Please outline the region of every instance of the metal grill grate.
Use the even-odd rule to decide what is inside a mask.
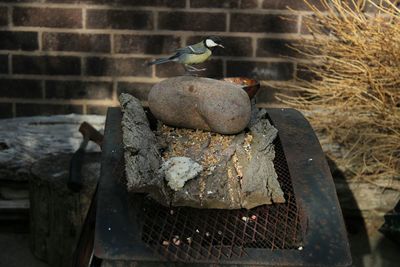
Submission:
[[[306,266],[351,266],[351,256],[345,228],[333,182],[320,145],[309,124],[299,112],[291,109],[267,109],[268,114],[279,133],[279,139],[275,143],[276,158],[275,163],[279,181],[284,192],[287,202],[283,204],[262,206],[249,211],[206,210],[185,208],[176,208],[171,216],[170,210],[147,199],[144,194],[134,194],[127,191],[124,179],[123,150],[121,131],[121,110],[117,108],[110,108],[107,117],[103,147],[101,177],[99,181],[94,242],[94,259],[103,259],[103,264],[112,266],[153,265],[175,265],[174,261],[182,261],[184,265],[207,266],[214,263],[231,265]],[[179,245],[173,243],[175,234],[179,236]],[[307,241],[302,251],[296,250]],[[249,218],[246,223],[242,217]],[[282,145],[286,151],[283,155]]]
[[[276,155],[274,161],[275,168],[278,176],[278,180],[285,195],[286,202],[282,204],[263,205],[250,210],[227,210],[197,209],[185,207],[176,207],[172,209],[167,208],[149,199],[143,201],[139,220],[143,220],[142,240],[157,253],[172,261],[188,261],[192,262],[210,260],[228,259],[246,256],[246,248],[281,249],[296,249],[301,245],[302,237],[300,223],[300,213],[298,209],[287,164],[279,138],[274,141]]]

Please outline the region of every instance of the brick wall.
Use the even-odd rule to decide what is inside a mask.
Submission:
[[[142,65],[148,60],[166,55],[178,47],[193,43],[208,35],[218,35],[223,38],[226,49],[216,51],[212,59],[204,65],[208,68],[204,75],[211,77],[234,76],[252,76],[262,80],[274,81],[291,80],[297,73],[297,65],[284,57],[294,55],[286,45],[296,40],[305,33],[302,24],[303,17],[310,14],[300,0],[119,0],[0,0],[0,117],[26,116],[44,114],[81,113],[85,114],[94,113],[101,114],[105,112],[107,106],[115,105],[118,93],[129,92],[145,101],[148,91],[152,85],[166,77],[183,74],[183,68],[173,63],[150,67]],[[263,88],[258,97],[258,102],[267,101],[269,88]],[[288,5],[300,11],[294,12],[285,9]]]

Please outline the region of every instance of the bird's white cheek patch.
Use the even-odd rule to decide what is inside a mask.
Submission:
[[[206,45],[209,47],[214,47],[218,45],[213,41],[214,40],[209,39],[206,40]]]

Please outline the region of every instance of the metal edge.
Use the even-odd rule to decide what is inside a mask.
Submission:
[[[268,114],[278,130],[281,142],[286,158],[292,180],[293,188],[296,196],[298,208],[305,213],[307,220],[302,222],[302,226],[304,233],[304,245],[301,252],[304,262],[313,265],[325,264],[331,266],[350,266],[352,262],[349,244],[345,225],[342,213],[337,196],[332,176],[321,146],[310,124],[300,112],[294,109],[267,109]]]
[[[111,152],[119,145],[116,142],[120,134],[114,122],[114,117],[120,116],[120,110],[116,108],[108,108],[106,118],[104,136],[102,148],[101,164],[99,184],[98,189],[98,193],[100,197],[98,199],[96,217],[95,235],[94,248],[94,255],[99,258],[105,258],[108,256],[106,244],[104,241],[107,237],[104,232],[104,225],[99,224],[108,218],[103,218],[103,210],[108,203],[104,203],[104,195],[108,195],[108,193],[105,189],[108,184],[107,178],[108,178],[112,175],[111,171],[109,167],[110,163],[114,163],[118,162],[118,155],[113,155]],[[114,138],[110,138],[110,136],[114,136]]]
[[[124,164],[121,121],[122,113],[119,107],[112,108],[108,108],[102,153],[100,177],[99,182],[99,194],[97,206],[94,248],[94,254],[97,258],[115,260],[132,260],[132,244],[138,244],[142,242],[139,233],[140,225],[131,217],[135,215],[128,211],[137,204],[129,195],[123,182],[124,172]],[[142,246],[135,246],[135,254],[140,254],[146,259],[150,258],[154,261],[154,252],[143,244]]]
[[[264,265],[267,257],[270,265],[303,266],[351,266],[351,257],[343,219],[335,190],[334,183],[319,142],[307,120],[297,111],[293,109],[266,109],[274,125],[278,130],[282,145],[290,172],[295,193],[301,201],[297,202],[299,209],[306,213],[307,221],[303,221],[304,239],[304,246],[301,250],[279,250],[249,249],[245,263],[255,265]],[[110,127],[106,128],[105,136],[113,136],[113,140],[107,140],[103,152],[108,146],[121,148],[119,153],[122,157],[122,144],[116,142],[121,141],[120,117],[120,108],[110,108],[107,115],[106,126],[112,118],[119,116],[119,123],[113,124],[114,128],[118,125],[119,129],[114,129]],[[104,226],[96,225],[95,255],[100,258],[117,259],[122,260],[127,258],[116,255],[112,255],[106,251],[108,247],[102,246],[101,242],[104,237]],[[148,262],[154,261],[156,255],[151,255],[150,251],[143,251],[142,257],[129,260],[142,260]],[[120,163],[111,155],[103,154],[102,163]],[[232,261],[223,261],[218,264],[244,264],[243,260],[237,259]],[[107,169],[102,167],[101,176],[111,175]],[[102,227],[103,231],[98,231],[98,227]],[[156,259],[163,263],[164,259]],[[105,179],[100,178],[100,183]],[[210,261],[198,263],[210,263]],[[309,161],[310,157],[314,159]],[[108,195],[112,193],[107,191]],[[121,234],[130,234],[126,232]]]

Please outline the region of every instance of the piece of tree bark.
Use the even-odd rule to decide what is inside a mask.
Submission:
[[[151,193],[156,195],[163,194],[158,191],[163,190],[164,184],[162,180],[158,177],[157,172],[160,167],[161,159],[159,152],[159,148],[154,134],[150,128],[150,125],[142,106],[139,100],[128,94],[121,94],[119,98],[123,114],[122,120],[121,122],[123,134],[123,141],[125,164],[125,168],[127,180],[127,187],[130,192],[144,192]]]
[[[277,179],[273,164],[274,155],[274,148],[272,143],[277,134],[277,130],[269,123],[265,112],[255,112],[253,120],[250,124],[249,133],[241,133],[237,135],[223,135],[207,132],[184,129],[172,128],[165,126],[159,127],[155,136],[149,125],[144,111],[139,101],[130,95],[124,94],[120,98],[123,113],[122,124],[127,186],[130,192],[147,192],[153,198],[164,205],[185,206],[200,208],[209,208],[232,209],[245,208],[249,209],[263,204],[280,203],[285,201]],[[202,165],[203,170],[197,177],[190,180],[178,191],[170,189],[166,184],[161,166],[161,149],[165,150],[162,157],[165,161],[172,157],[188,157]]]
[[[66,267],[72,266],[72,256],[78,240],[81,228],[85,219],[98,179],[100,172],[100,153],[87,153],[84,157],[82,169],[83,186],[81,192],[73,192],[68,188],[67,183],[69,175],[69,164],[72,154],[64,154],[45,158],[35,163],[32,167],[32,176],[30,182],[30,201],[31,205],[30,214],[30,239],[32,252],[39,258],[48,262],[50,266],[57,266]]]
[[[182,189],[171,196],[171,203],[175,206],[188,206],[200,208],[211,208],[232,209],[243,208],[250,209],[263,204],[280,203],[284,202],[283,193],[277,180],[277,175],[274,168],[273,161],[275,155],[273,143],[278,131],[267,121],[265,111],[254,113],[255,117],[249,127],[249,132],[231,136],[217,135],[211,138],[211,142],[207,140],[198,145],[195,139],[201,139],[205,132],[194,133],[189,130],[176,130],[177,136],[167,137],[166,143],[173,144],[173,150],[170,154],[188,155],[201,163],[206,171],[200,174],[200,178],[188,181]],[[211,160],[206,160],[211,157]]]
[[[73,153],[78,149],[83,139],[81,134],[78,130],[81,123],[85,121],[92,125],[97,129],[104,128],[105,116],[91,115],[83,115],[71,114],[68,115],[24,117],[0,120],[0,201],[10,201],[9,205],[13,204],[12,200],[19,199],[23,199],[29,202],[28,187],[28,183],[31,177],[30,171],[32,164],[41,159],[50,156],[65,153]],[[27,210],[20,210],[13,213],[7,212],[2,213],[0,220],[5,220],[17,217],[23,220],[29,218],[26,216]],[[85,151],[100,151],[99,146],[90,141]]]

